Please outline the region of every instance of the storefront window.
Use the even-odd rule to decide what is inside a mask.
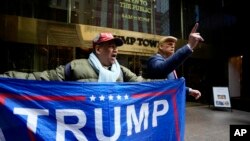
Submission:
[[[110,1],[107,4],[105,1],[97,0],[96,2],[101,3],[96,5],[94,1],[92,2],[93,6],[91,11],[88,12],[92,13],[92,17],[95,17],[92,20],[94,25],[104,27],[108,27],[126,30],[135,31],[146,33],[162,35],[169,35],[170,31],[169,16],[169,1],[167,0],[124,0]]]
[[[51,69],[53,69],[60,65],[64,65],[73,59],[74,49],[76,48],[68,47],[48,46],[40,45],[24,44],[8,42],[1,42],[2,46],[4,44],[6,45],[1,47],[0,58],[0,63],[1,67],[0,69],[0,73],[3,73],[7,71],[12,70],[24,72],[33,72],[46,70]]]
[[[133,72],[139,76],[143,76],[143,74],[146,68],[146,62],[148,58],[148,56],[131,55],[124,55],[120,54],[117,59],[118,59],[120,64],[128,68]]]
[[[107,27],[115,31],[116,29],[126,31],[126,33],[131,31],[139,33],[148,33],[152,36],[145,38],[145,41],[158,41],[155,39],[151,39],[153,35],[169,35],[170,30],[169,21],[169,0],[85,0],[10,0],[2,0],[0,7],[0,20],[5,22],[0,23],[0,28],[5,30],[0,31],[0,35],[4,35],[1,41],[1,45],[4,51],[1,51],[1,64],[4,64],[0,71],[3,72],[7,70],[15,70],[32,72],[33,71],[40,71],[54,68],[59,65],[63,65],[73,59],[82,57],[87,59],[89,51],[80,49],[88,47],[89,43],[83,42],[82,35],[79,35],[81,29],[76,29],[75,26],[82,25],[90,25],[98,27]],[[136,50],[132,50],[127,56],[126,54],[125,66],[129,67],[135,73],[140,74],[142,66],[142,58],[148,58],[145,56],[137,55]],[[135,43],[130,46],[142,47],[143,45]],[[12,32],[8,31],[6,27],[13,27]],[[79,44],[72,44],[75,42],[79,42]],[[146,49],[150,50],[148,45]],[[87,42],[91,42],[89,38]],[[141,37],[135,37],[141,39]],[[23,35],[24,32],[26,36]],[[133,39],[135,38],[131,35]]]
[[[57,21],[68,23],[91,25],[103,27],[107,27],[126,30],[135,31],[146,33],[161,35],[170,35],[169,10],[169,0],[113,0],[109,1],[103,0],[42,0],[1,0],[0,12],[3,14],[42,19]]]

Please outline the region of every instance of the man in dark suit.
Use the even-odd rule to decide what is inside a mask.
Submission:
[[[203,38],[196,31],[198,27],[198,23],[196,23],[191,32],[189,36],[188,43],[179,49],[175,52],[175,47],[177,40],[177,38],[170,36],[163,37],[159,42],[158,47],[158,53],[151,57],[149,59],[147,63],[147,77],[151,78],[152,79],[177,79],[177,75],[175,71],[175,69],[183,63],[193,52],[193,50],[197,45],[200,41],[203,41]],[[188,94],[198,99],[201,95],[200,91],[187,87],[186,86],[186,90]]]

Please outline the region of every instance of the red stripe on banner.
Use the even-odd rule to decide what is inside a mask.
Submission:
[[[169,90],[161,92],[153,92],[149,93],[135,94],[132,95],[132,98],[143,98],[147,97],[158,96],[170,94],[176,93],[176,89],[171,89],[173,90]]]
[[[4,102],[6,97],[5,96],[1,94],[0,97],[0,105],[4,105]]]
[[[28,134],[30,138],[31,141],[36,141],[34,133],[30,130],[28,130]]]
[[[173,109],[174,113],[175,124],[175,128],[176,132],[175,130],[177,141],[180,141],[180,134],[179,123],[178,118],[179,120],[178,115],[179,117],[178,112],[178,110],[176,102],[176,95],[173,95],[172,99],[173,103],[174,111]]]
[[[84,96],[30,96],[24,95],[20,96],[22,95],[6,94],[0,94],[0,104],[4,105],[5,101],[5,99],[9,98],[10,99],[15,99],[29,101],[82,101],[86,100],[86,97]]]

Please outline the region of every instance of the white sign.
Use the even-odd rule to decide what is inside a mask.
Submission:
[[[217,107],[229,107],[229,108],[231,107],[230,98],[229,94],[228,87],[213,87],[213,92],[214,106]]]

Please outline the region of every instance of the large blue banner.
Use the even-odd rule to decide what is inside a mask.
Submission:
[[[16,79],[0,78],[0,141],[72,141],[76,140],[81,141],[98,141],[96,140],[108,141],[184,141],[185,119],[185,81],[183,78],[175,80],[157,81],[152,82],[110,83],[62,82],[23,80]]]

